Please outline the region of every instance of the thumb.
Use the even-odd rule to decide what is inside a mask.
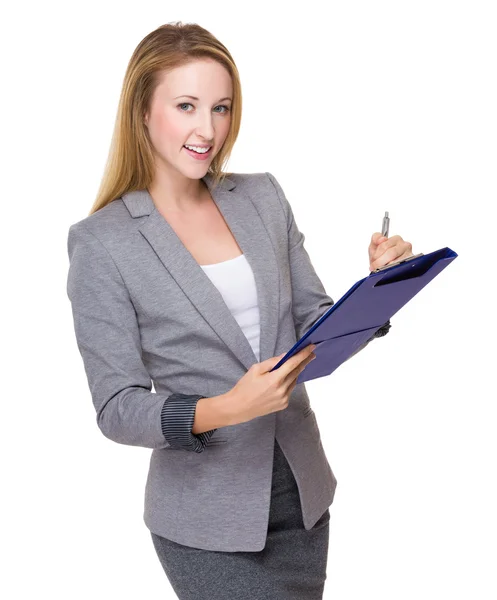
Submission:
[[[378,245],[383,242],[388,238],[386,237],[381,235],[381,232],[377,232],[373,235],[372,240],[374,244]]]
[[[277,364],[286,353],[286,352],[283,353],[277,356],[272,357],[263,362],[266,363],[269,365]]]
[[[286,351],[278,356],[271,357],[259,363],[260,367],[262,367],[262,371],[263,373],[268,372],[277,364],[286,353]]]

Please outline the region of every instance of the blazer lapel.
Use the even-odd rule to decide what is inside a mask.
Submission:
[[[164,266],[212,329],[247,369],[258,360],[245,335],[225,303],[220,293],[156,207],[147,189],[123,193],[122,200],[133,217],[147,217],[138,229],[153,249]],[[272,357],[275,349],[279,316],[279,273],[272,243],[256,208],[248,194],[239,193],[234,182],[227,177],[213,190],[212,175],[208,174],[203,178],[214,200],[251,267],[255,278],[260,314],[260,361]]]

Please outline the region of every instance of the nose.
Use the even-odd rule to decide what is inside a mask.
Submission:
[[[214,126],[213,117],[211,111],[207,110],[208,111],[198,111],[197,116],[197,124],[196,131],[198,136],[205,140],[205,143],[212,143],[214,140],[215,129]]]

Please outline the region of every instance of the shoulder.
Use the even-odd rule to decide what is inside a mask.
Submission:
[[[227,180],[236,186],[233,191],[240,195],[241,198],[245,197],[250,199],[256,208],[259,214],[266,224],[273,223],[282,223],[287,224],[290,217],[291,208],[279,183],[274,175],[269,172],[259,172],[257,173],[233,173],[227,174]]]
[[[121,197],[113,200],[108,204],[94,213],[83,218],[71,224],[70,228],[79,230],[86,229],[94,233],[100,232],[108,228],[113,229],[129,219],[129,213],[124,205]]]
[[[72,240],[85,241],[97,246],[101,245],[112,255],[120,249],[129,246],[139,233],[138,229],[143,219],[132,217],[122,198],[118,197],[94,213],[71,224],[68,231],[68,246],[72,244]]]
[[[263,204],[266,210],[270,210],[273,212],[282,212],[287,220],[290,218],[290,214],[292,210],[289,202],[277,178],[270,172],[259,172],[261,173],[243,174],[230,174],[229,178],[238,186],[240,181],[240,187],[239,191],[243,193],[245,190],[253,198],[259,200],[259,204]]]
[[[259,189],[267,190],[273,188],[276,179],[270,172],[258,172],[254,173],[226,173],[226,181],[231,182],[240,188],[257,191]]]
[[[262,203],[270,209],[274,211],[283,211],[286,215],[287,211],[288,202],[281,186],[274,175],[269,172],[259,172],[257,173],[231,173],[227,174],[227,181],[236,186],[236,191],[241,194],[246,193],[258,204]]]

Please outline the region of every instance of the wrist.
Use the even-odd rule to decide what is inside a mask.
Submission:
[[[222,426],[227,426],[234,425],[238,423],[236,411],[236,403],[234,391],[230,390],[225,393],[215,397],[217,404],[217,411],[223,424]]]
[[[222,394],[217,396],[201,398],[197,401],[195,412],[194,421],[191,432],[195,435],[230,425],[234,424],[233,403],[231,394]]]

